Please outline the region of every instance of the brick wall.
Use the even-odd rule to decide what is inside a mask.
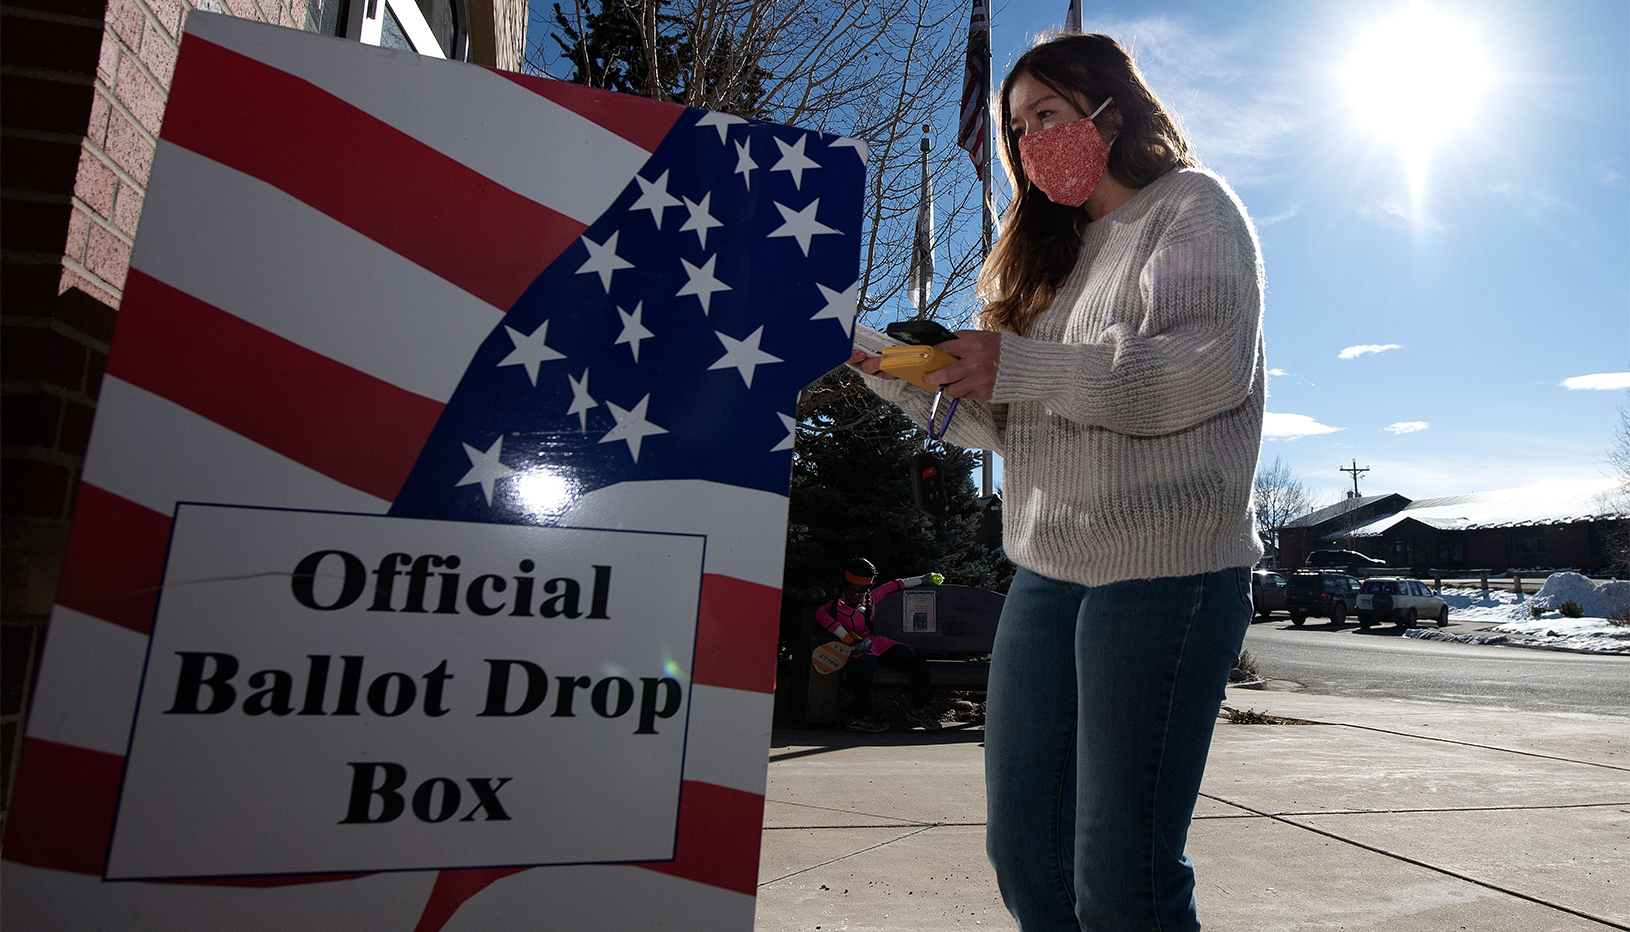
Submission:
[[[9,800],[11,781],[62,559],[81,467],[185,18],[195,8],[298,28],[306,26],[307,0],[0,0],[0,307],[0,645],[0,806]],[[498,0],[482,11],[500,30],[489,62],[518,69],[524,42],[525,0]]]

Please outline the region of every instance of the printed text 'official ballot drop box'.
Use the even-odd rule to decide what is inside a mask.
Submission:
[[[849,139],[193,11],[187,22],[147,190],[14,789],[0,870],[8,926],[169,930],[583,928],[637,925],[744,930],[752,927],[797,391],[848,357],[855,320],[866,146]]]

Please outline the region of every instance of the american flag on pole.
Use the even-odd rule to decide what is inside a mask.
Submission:
[[[534,928],[611,927],[653,921],[668,929],[752,927],[797,390],[848,356],[856,306],[865,146],[850,140],[194,12],[182,45],[106,377],[9,816],[4,851],[7,918],[20,928],[483,929],[520,915]],[[674,859],[649,863],[242,877],[183,883],[102,881],[173,518],[181,501],[461,521],[707,534]]]
[[[990,26],[986,0],[973,0],[970,23],[957,145],[968,151],[980,180],[987,180],[989,161],[988,142],[988,102],[990,95]]]

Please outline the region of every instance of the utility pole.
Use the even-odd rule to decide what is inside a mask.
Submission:
[[[1356,464],[1356,459],[1354,459],[1350,468],[1346,467],[1339,468],[1339,471],[1351,474],[1353,479],[1353,490],[1352,497],[1356,498],[1360,497],[1358,481],[1361,474],[1370,471],[1370,467],[1359,468]]]

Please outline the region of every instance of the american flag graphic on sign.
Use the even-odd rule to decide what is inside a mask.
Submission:
[[[653,921],[665,929],[751,928],[762,816],[796,392],[848,356],[855,317],[865,146],[852,140],[193,12],[182,45],[106,376],[3,846],[7,918],[22,927],[210,929],[437,929],[613,927]],[[674,858],[650,863],[239,877],[185,882],[107,882],[102,879],[178,501],[474,522],[707,534]]]

